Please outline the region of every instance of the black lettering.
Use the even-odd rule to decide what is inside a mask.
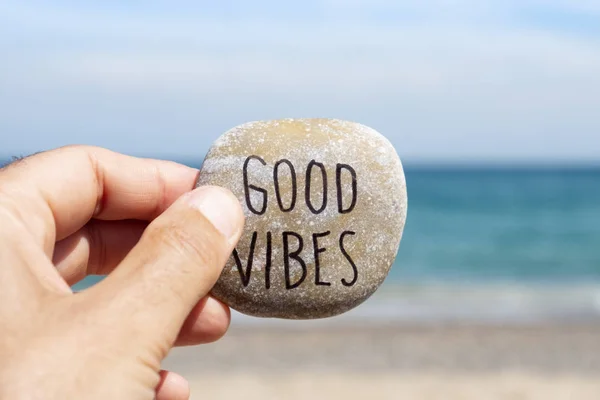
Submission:
[[[305,193],[306,201],[308,207],[313,214],[319,214],[324,211],[327,205],[327,175],[324,164],[316,162],[317,161],[313,160],[308,164],[306,175],[306,189]],[[323,194],[323,199],[321,207],[316,210],[312,204],[311,197],[311,186],[312,170],[315,165],[320,168],[322,176]]]
[[[337,164],[336,173],[337,194],[338,206],[338,210],[340,214],[346,214],[351,212],[355,208],[357,201],[357,175],[355,170],[351,166],[344,164]],[[352,179],[352,199],[351,203],[349,207],[345,209],[343,207],[343,197],[341,179],[341,174],[344,169],[350,172]]]
[[[271,268],[272,262],[272,236],[271,232],[267,232],[267,245],[266,254],[265,277],[265,283],[266,289],[270,289],[271,284],[270,277]]]
[[[297,287],[305,280],[307,273],[307,268],[305,263],[299,256],[303,249],[303,241],[302,237],[298,234],[294,232],[283,232],[284,261],[284,267],[286,286],[287,290],[293,289]],[[290,274],[290,259],[296,260],[302,269],[302,275],[298,281],[292,284]],[[289,236],[295,237],[298,241],[298,249],[295,251],[290,253],[289,244]]]
[[[266,190],[258,187],[254,185],[249,185],[248,180],[248,166],[249,162],[253,159],[258,160],[263,166],[267,164],[262,158],[253,155],[248,157],[244,163],[243,168],[243,176],[245,196],[246,203],[249,210],[253,213],[258,215],[262,215],[266,212],[267,206],[268,195]],[[250,193],[250,189],[254,190],[263,194],[263,201],[262,206],[260,210],[256,210],[251,203]]]
[[[248,258],[247,265],[245,271],[243,269],[242,263],[236,249],[233,250],[233,254],[236,264],[239,273],[244,287],[247,287],[250,281],[251,273],[253,262],[254,254],[258,233],[254,231],[251,241]]]
[[[319,254],[326,252],[326,248],[320,248],[318,243],[318,239],[329,235],[332,232],[328,231],[323,233],[316,233],[312,235],[313,241],[314,252],[315,268],[315,284],[318,286],[331,286],[331,282],[325,282],[320,280],[320,263]]]
[[[291,162],[285,159],[282,159],[275,164],[274,169],[274,179],[275,191],[278,204],[282,212],[289,212],[293,210],[296,204],[297,196],[297,179],[295,169]],[[288,208],[284,208],[282,199],[281,197],[279,179],[279,168],[281,164],[286,164],[289,168],[291,177],[292,187],[292,197],[290,205]]]
[[[345,231],[340,235],[339,245],[342,253],[348,261],[352,267],[353,271],[353,278],[349,283],[346,279],[342,278],[342,284],[348,287],[353,286],[356,282],[358,278],[358,271],[356,266],[354,262],[350,256],[347,252],[344,247],[344,240],[345,236],[350,235],[354,235],[357,233],[350,231]]]

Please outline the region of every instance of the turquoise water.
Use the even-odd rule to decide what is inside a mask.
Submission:
[[[408,167],[406,173],[409,196],[408,218],[398,257],[383,287],[364,305],[349,313],[346,317],[412,320],[468,319],[485,320],[524,320],[549,319],[558,320],[589,319],[600,320],[600,168],[543,169]]]
[[[555,322],[600,321],[600,169],[497,169],[407,168],[406,174],[409,193],[408,219],[398,257],[383,288],[364,307],[352,312],[354,316],[399,320],[519,322],[551,321]]]
[[[408,220],[396,265],[389,278],[396,282],[428,280],[436,281],[475,282],[498,281],[509,282],[580,283],[600,280],[600,169],[415,169],[407,168],[406,174],[409,193]]]

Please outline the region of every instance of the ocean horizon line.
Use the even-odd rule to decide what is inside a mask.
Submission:
[[[545,172],[568,171],[600,171],[600,160],[526,160],[522,159],[488,160],[460,160],[444,159],[434,160],[414,159],[402,157],[404,171],[439,171],[457,172],[477,170],[486,172],[503,171],[540,171]],[[200,167],[208,151],[201,151],[201,156],[147,153],[124,153],[133,156],[138,157],[169,160],[179,162],[191,166]],[[0,154],[0,167],[9,164],[13,161],[27,157],[39,152],[37,151],[29,153],[25,152],[19,152]]]

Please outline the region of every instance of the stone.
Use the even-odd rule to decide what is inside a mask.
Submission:
[[[212,295],[237,311],[253,316],[292,319],[311,319],[328,317],[343,313],[359,305],[375,292],[385,279],[397,254],[407,214],[406,183],[400,159],[390,142],[374,130],[358,123],[329,119],[286,119],[246,123],[227,132],[216,141],[207,155],[200,172],[197,185],[216,185],[228,188],[240,199],[246,218],[245,229],[239,242],[212,291]]]

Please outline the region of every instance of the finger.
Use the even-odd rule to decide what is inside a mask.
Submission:
[[[77,232],[57,244],[54,253],[54,262],[58,271],[68,284],[72,285],[89,275],[109,275],[113,270],[131,250],[139,240],[147,224],[140,221],[114,221],[110,222],[93,220]],[[191,311],[182,327],[175,345],[181,346],[194,345],[214,342],[224,335],[229,326],[231,317],[229,307],[209,296],[200,300]]]
[[[70,235],[82,227],[92,217],[109,220],[129,219],[152,220],[164,210],[183,193],[192,190],[198,171],[172,162],[136,158],[123,155],[99,148],[83,146],[71,146],[28,157],[0,171],[0,207],[4,207],[22,223],[50,256],[55,242]]]
[[[106,312],[123,317],[122,329],[132,330],[130,337],[135,337],[136,343],[150,341],[160,352],[157,357],[162,359],[173,344],[186,318],[201,298],[207,295],[219,276],[223,266],[239,237],[243,226],[243,214],[238,200],[227,190],[215,187],[201,187],[183,196],[148,226],[139,242],[112,274],[86,292],[94,303],[103,304]]]
[[[211,343],[221,338],[226,332],[229,327],[231,319],[231,315],[229,307],[212,297],[208,296],[200,300],[192,310],[186,319],[179,333],[176,343],[177,346],[184,346]]]
[[[32,241],[28,232],[19,222],[17,218],[0,205],[0,303],[3,309],[18,309],[40,299],[46,291],[62,294],[70,294],[71,290],[52,266],[43,250]]]
[[[190,389],[188,381],[180,375],[169,371],[162,370],[160,373],[160,381],[156,389],[156,400],[188,400],[190,397]]]
[[[108,221],[92,220],[77,232],[57,243],[54,250],[53,262],[61,276],[70,285],[77,283],[88,275],[108,275],[120,263],[139,240],[148,223],[134,220],[114,221]]]
[[[11,231],[2,227],[0,233],[0,332],[4,331],[9,332],[23,321],[29,326],[32,313],[38,312],[40,305],[47,302],[49,295],[56,293],[71,293],[70,289],[51,266],[45,255],[39,247],[26,240],[18,231]],[[28,254],[30,264],[20,254]]]

